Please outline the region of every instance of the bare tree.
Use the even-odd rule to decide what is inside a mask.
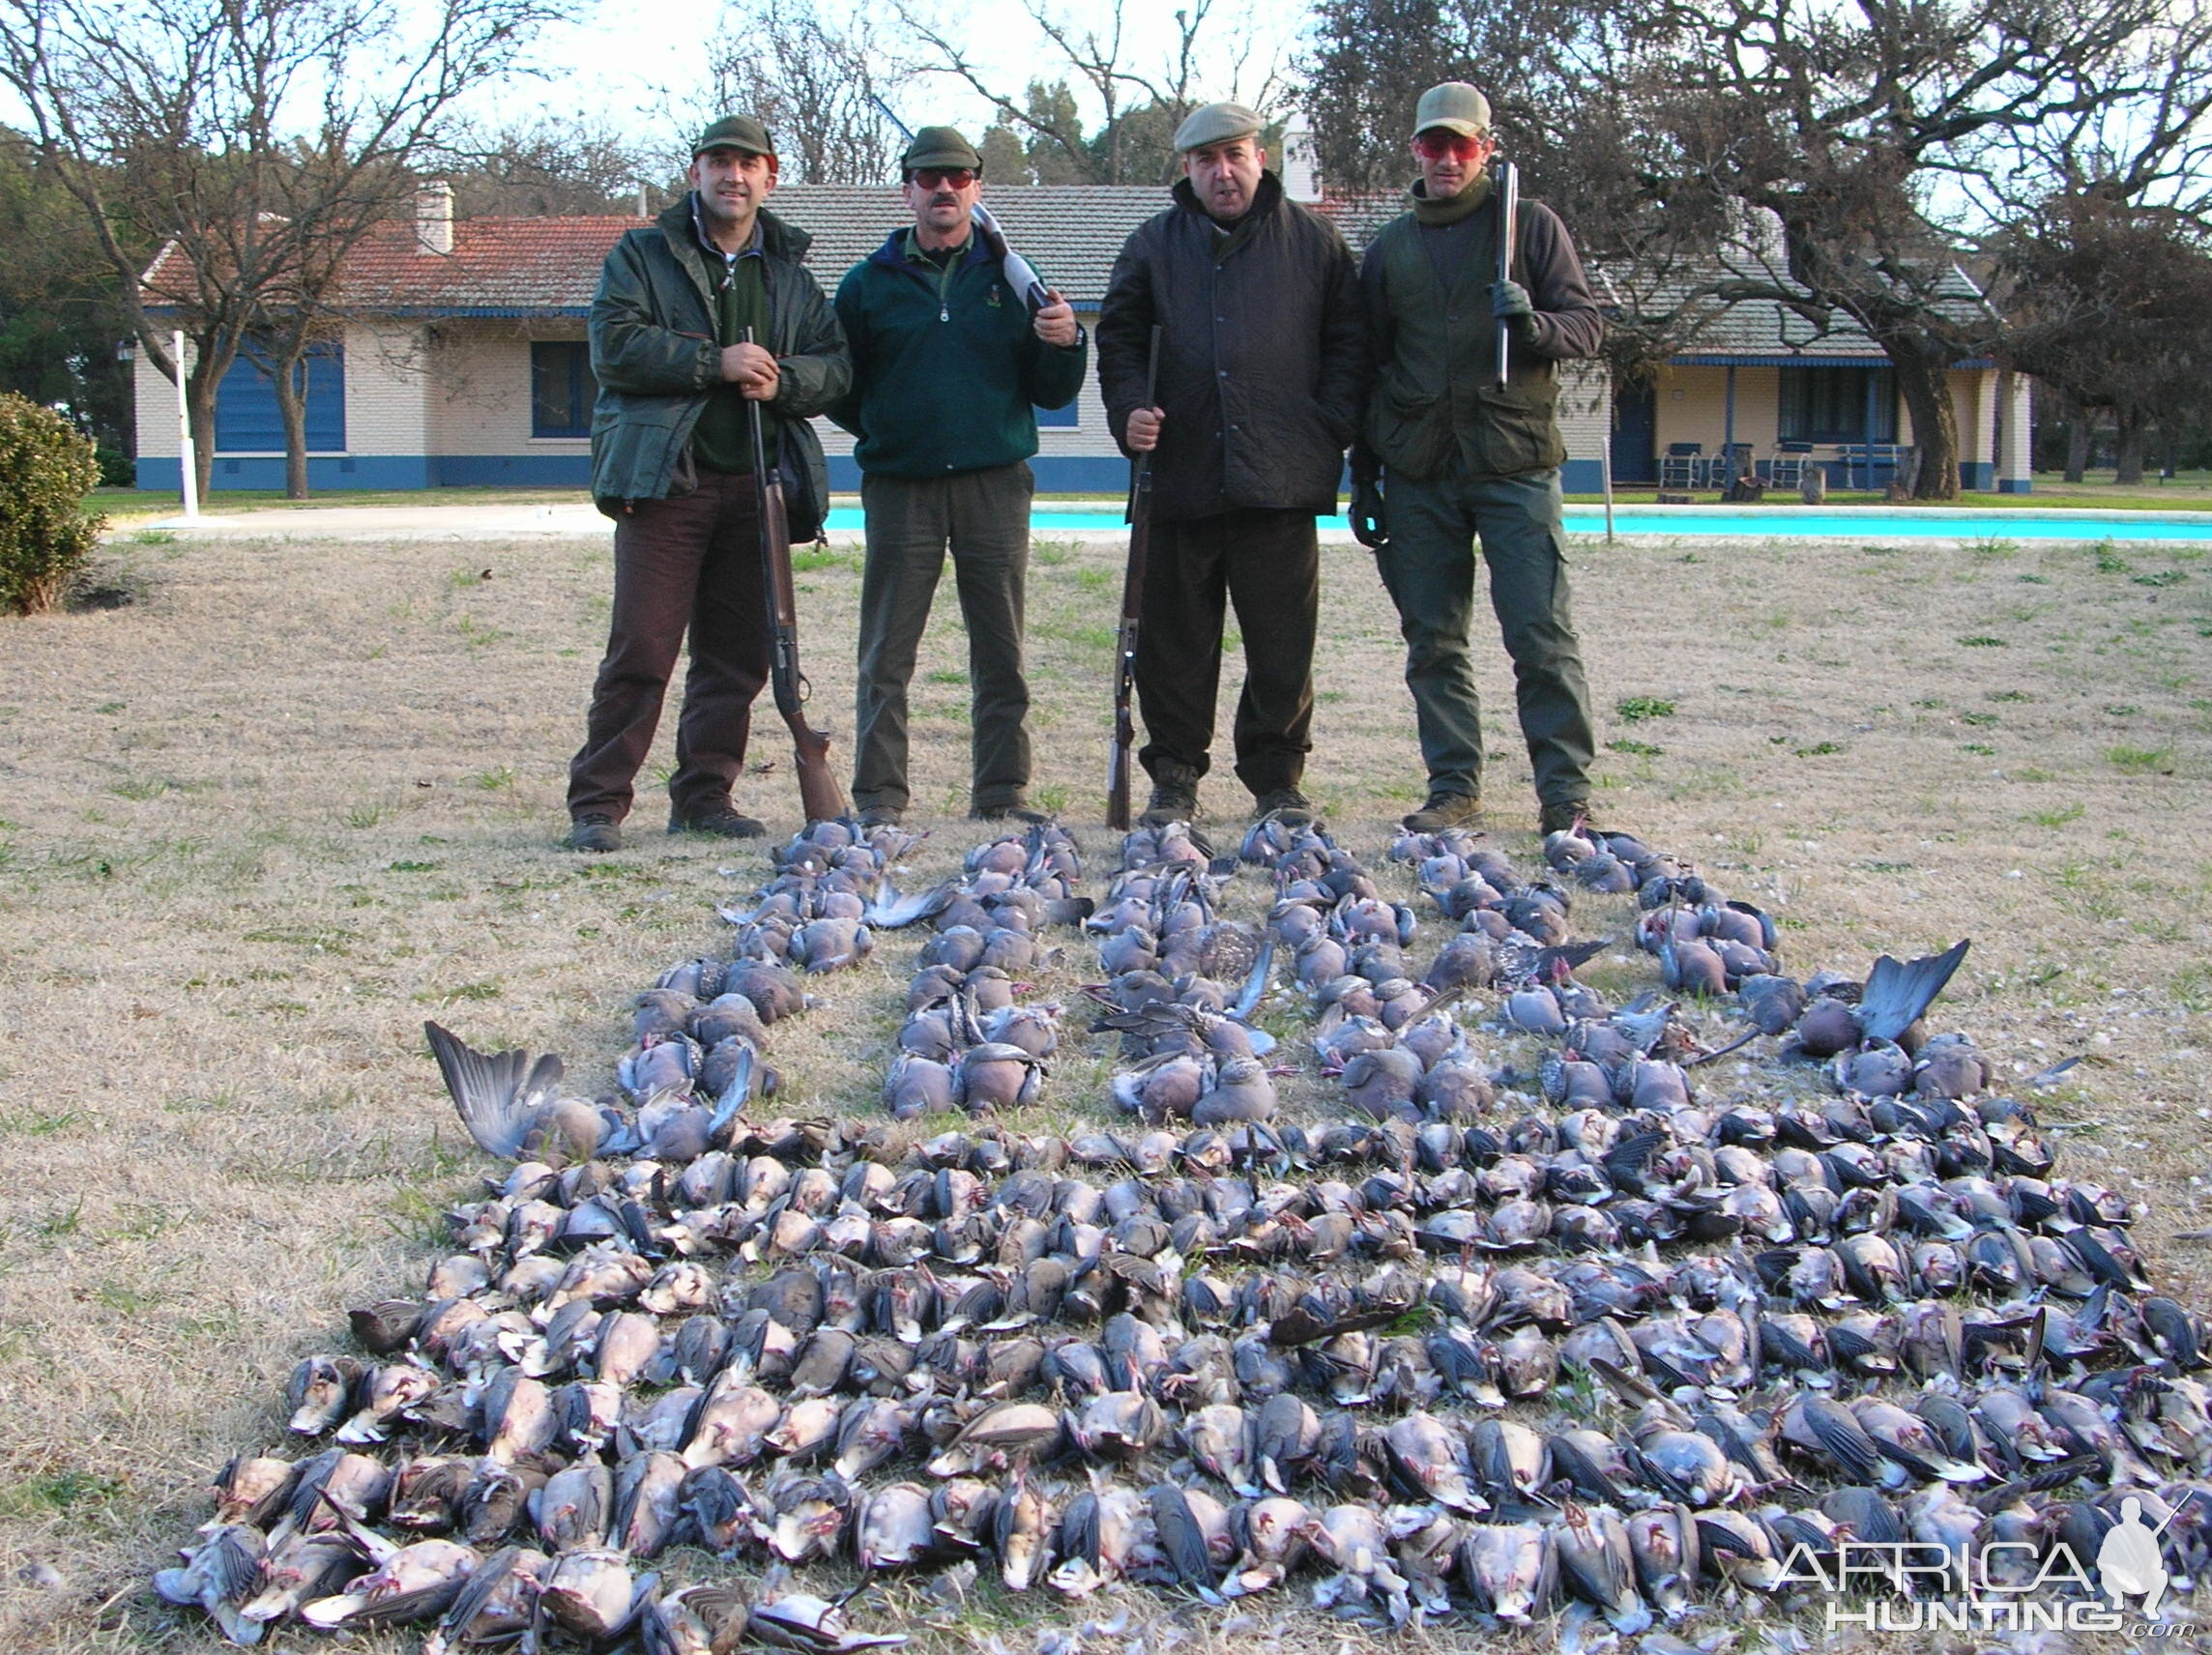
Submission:
[[[0,78],[30,110],[34,145],[87,216],[102,255],[123,280],[125,307],[150,360],[169,379],[183,372],[202,487],[213,460],[216,391],[250,337],[277,330],[265,346],[287,418],[288,485],[305,491],[304,427],[284,392],[326,312],[344,256],[405,194],[408,168],[465,92],[511,70],[538,25],[566,15],[567,0],[440,0],[410,12],[344,0],[0,0]],[[174,360],[158,311],[174,315],[195,347],[189,370]],[[165,239],[164,250],[142,283],[132,229]]]
[[[597,216],[630,211],[641,184],[659,181],[665,171],[658,161],[599,115],[586,114],[550,125],[540,120],[512,120],[498,126],[471,125],[449,133],[432,164],[452,185],[456,218]]]
[[[739,110],[760,117],[776,138],[783,164],[793,182],[864,184],[890,180],[903,140],[883,108],[906,82],[909,72],[883,41],[874,16],[858,4],[839,11],[805,0],[731,0],[709,50],[709,84],[705,94],[707,118]]]
[[[1038,181],[1116,185],[1155,182],[1166,169],[1155,129],[1171,132],[1193,108],[1218,98],[1237,98],[1265,113],[1282,94],[1281,51],[1269,48],[1256,12],[1249,10],[1233,19],[1215,17],[1217,0],[1190,0],[1173,13],[1173,44],[1163,51],[1146,54],[1134,43],[1129,0],[1112,0],[1075,21],[1041,0],[1025,0],[1024,8],[1055,65],[1061,65],[1094,103],[1100,117],[1095,134],[1086,137],[1082,113],[1065,78],[1056,87],[1034,76],[1019,92],[992,77],[953,27],[936,19],[921,0],[898,0],[898,15],[905,30],[926,49],[917,62],[918,73],[955,78],[993,106],[997,124],[1024,136],[1031,170]]]
[[[2085,437],[2090,410],[2110,410],[2116,430],[2115,482],[2129,485],[2142,480],[2146,439],[2154,421],[2170,429],[2206,410],[2212,374],[2212,253],[2201,239],[2172,220],[2094,197],[2074,196],[2053,201],[2032,225],[2024,225],[2002,251],[1998,271],[2009,291],[2007,344],[2011,360],[2069,401],[2074,428]]]

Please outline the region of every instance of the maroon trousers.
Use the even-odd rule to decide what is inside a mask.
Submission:
[[[751,707],[770,674],[770,643],[755,485],[750,476],[699,469],[697,490],[678,498],[637,502],[618,519],[614,537],[615,586],[608,646],[595,684],[585,741],[571,763],[568,804],[571,817],[597,812],[622,821],[632,807],[634,779],[651,748],[680,647],[688,627],[690,662],[677,732],[675,770],[669,785],[674,818],[691,819],[730,805],[746,750]]]

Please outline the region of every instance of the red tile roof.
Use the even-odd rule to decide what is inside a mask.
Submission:
[[[456,218],[451,254],[422,252],[412,220],[394,222],[374,232],[348,265],[341,302],[355,311],[388,314],[585,314],[603,261],[621,235],[651,220],[627,217],[538,218]],[[987,196],[1013,245],[1079,305],[1093,307],[1101,300],[1114,259],[1133,229],[1168,205],[1167,191],[1150,187],[996,187]],[[888,187],[790,185],[776,190],[770,209],[815,237],[806,264],[832,293],[845,271],[871,252],[890,231],[910,221],[897,189]],[[1337,221],[1356,248],[1398,209],[1396,196],[1381,204],[1372,199],[1329,200],[1320,210]],[[166,248],[145,277],[151,298],[172,251]]]

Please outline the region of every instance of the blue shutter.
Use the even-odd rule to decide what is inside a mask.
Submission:
[[[217,447],[219,452],[282,452],[284,448],[282,423],[275,393],[274,377],[262,348],[250,344],[241,350],[218,390],[216,425]],[[306,439],[309,452],[333,452],[345,450],[343,347],[335,343],[311,346],[303,364],[306,395]]]

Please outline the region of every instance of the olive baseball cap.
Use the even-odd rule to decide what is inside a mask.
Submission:
[[[1416,106],[1413,125],[1414,136],[1433,129],[1441,128],[1471,138],[1488,136],[1491,124],[1491,107],[1485,96],[1470,83],[1452,81],[1434,86],[1422,94]]]
[[[900,160],[902,171],[909,174],[920,168],[965,168],[979,173],[982,167],[982,158],[956,129],[946,126],[930,126],[917,131]]]
[[[1223,102],[1205,105],[1192,111],[1174,133],[1173,147],[1179,154],[1209,145],[1225,143],[1238,138],[1256,136],[1263,130],[1264,122],[1256,112],[1240,103]]]
[[[692,146],[692,160],[713,149],[727,148],[772,159],[775,154],[771,139],[766,128],[758,121],[748,116],[731,115],[717,120],[701,132]]]

